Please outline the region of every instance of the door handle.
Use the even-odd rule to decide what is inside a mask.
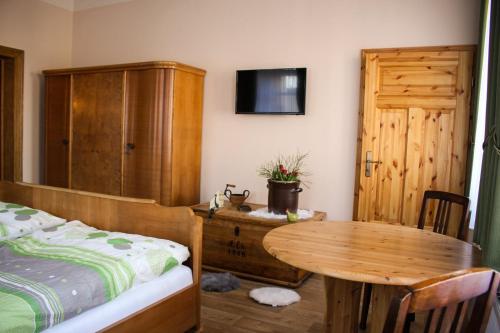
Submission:
[[[127,142],[126,147],[125,153],[128,154],[130,154],[132,150],[136,149],[135,148],[135,144],[133,143],[128,143]]]
[[[365,172],[365,176],[367,177],[371,177],[371,175],[372,169],[371,164],[382,164],[382,161],[376,161],[372,160],[372,151],[367,151],[366,153]]]

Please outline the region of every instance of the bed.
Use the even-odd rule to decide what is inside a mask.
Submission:
[[[184,245],[189,249],[190,257],[187,262],[172,269],[159,278],[128,290],[110,302],[106,303],[52,327],[47,332],[75,331],[75,327],[80,327],[79,331],[128,332],[180,332],[200,330],[200,288],[202,232],[202,220],[186,207],[163,207],[150,200],[120,197],[21,183],[0,182],[0,201],[9,202],[32,207],[63,218],[69,221],[77,220],[84,221],[87,225],[98,229],[135,234],[169,240]],[[162,283],[162,278],[173,278],[180,282],[174,286]]]

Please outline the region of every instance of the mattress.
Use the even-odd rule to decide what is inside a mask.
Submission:
[[[154,280],[138,285],[124,292],[111,301],[91,309],[79,315],[43,331],[45,333],[58,333],[77,332],[81,333],[94,332],[101,330],[114,323],[186,287],[193,283],[191,269],[183,265],[178,265]]]

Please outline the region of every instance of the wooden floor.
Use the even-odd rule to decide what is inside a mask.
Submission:
[[[202,291],[202,321],[203,333],[263,333],[324,333],[323,319],[326,306],[323,280],[321,276],[314,274],[300,288],[295,289],[301,296],[301,301],[286,307],[274,307],[258,304],[248,297],[250,289],[272,285],[241,279],[240,289],[225,293],[208,292]],[[418,314],[416,322],[412,324],[410,332],[415,333],[423,332],[425,314]],[[366,331],[370,331],[370,321]],[[360,333],[366,332],[359,330]]]
[[[275,308],[257,303],[247,296],[251,289],[270,285],[251,281],[240,279],[241,285],[240,289],[225,293],[206,292],[202,291],[202,324],[204,333],[247,333],[251,332],[294,333],[316,333],[323,332],[323,321],[325,306],[323,280],[319,275],[314,275],[296,290],[303,299],[299,302],[286,307]]]

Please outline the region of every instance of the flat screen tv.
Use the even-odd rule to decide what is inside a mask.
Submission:
[[[236,114],[269,114],[282,115],[286,114],[297,115],[305,115],[306,68],[285,68],[282,69],[242,70],[238,70],[236,74]]]

